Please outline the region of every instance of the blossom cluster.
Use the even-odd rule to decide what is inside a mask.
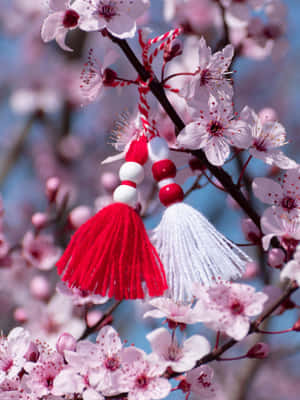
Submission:
[[[159,328],[148,333],[147,338],[151,345],[153,353],[149,354],[134,346],[124,346],[116,330],[108,325],[101,328],[94,344],[88,340],[77,340],[70,333],[62,332],[59,336],[57,330],[52,346],[42,340],[36,337],[36,328],[28,326],[30,331],[20,327],[13,329],[7,337],[2,337],[0,343],[0,398],[17,398],[21,399],[62,398],[67,395],[81,394],[84,400],[97,399],[128,393],[128,399],[156,399],[165,398],[170,392],[172,388],[167,375],[177,374],[181,377],[176,389],[194,393],[208,399],[216,394],[217,386],[213,379],[214,372],[208,365],[195,368],[196,362],[210,352],[210,344],[205,337],[197,334],[179,342],[176,336],[176,327],[184,331],[187,325],[202,321],[214,329],[222,331],[239,341],[248,334],[250,323],[250,317],[260,313],[267,298],[264,293],[256,293],[252,286],[237,284],[230,285],[217,285],[211,288],[197,287],[194,292],[198,299],[194,307],[187,305],[179,305],[166,298],[160,298],[149,301],[156,308],[145,313],[144,317],[165,318],[168,322],[171,332],[164,328]],[[65,328],[72,332],[71,326],[64,324]]]

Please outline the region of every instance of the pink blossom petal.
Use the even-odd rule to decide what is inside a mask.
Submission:
[[[283,194],[282,188],[280,184],[271,179],[267,178],[255,178],[252,184],[252,188],[255,195],[258,198],[263,202],[267,204],[273,205],[274,204],[274,200],[278,200],[282,198]]]
[[[228,326],[226,330],[226,334],[238,341],[243,340],[241,339],[245,338],[248,333],[250,325],[250,322],[248,318],[242,315],[235,317],[234,323],[232,323]]]
[[[96,16],[84,16],[86,15],[82,16],[79,22],[79,25],[80,29],[81,29],[88,32],[91,31],[97,31],[103,29],[106,25],[106,23],[104,19],[103,18],[99,18],[95,15]]]
[[[41,33],[42,40],[45,42],[48,42],[54,39],[55,39],[56,36],[59,28],[62,27],[62,23],[64,14],[64,11],[60,12],[56,12],[49,15],[45,20],[42,26]]]
[[[210,344],[206,338],[202,336],[198,335],[193,335],[186,340],[183,345],[183,351],[189,353],[194,353],[196,348],[197,350],[197,358],[199,359],[210,352]]]
[[[70,1],[71,0],[49,0],[49,5],[50,9],[55,10],[53,11],[58,11],[66,9]]]
[[[107,29],[115,36],[122,39],[125,38],[132,38],[134,35],[136,31],[136,24],[135,20],[128,15],[124,14],[120,15],[122,16],[117,16],[112,19],[107,25]]]
[[[61,27],[61,28],[57,30],[56,36],[56,40],[59,45],[63,50],[71,52],[73,51],[73,49],[66,45],[65,41],[67,33],[68,33],[68,29]]]
[[[256,157],[264,160],[267,164],[271,165],[273,164],[277,166],[282,169],[292,169],[297,167],[298,165],[295,161],[286,156],[281,150],[277,149],[273,149],[267,152],[269,153],[264,156],[266,157]]]
[[[198,121],[189,124],[181,131],[177,138],[177,143],[181,146],[185,148],[192,149],[199,149],[207,145],[208,135],[207,131],[203,124]]]
[[[166,397],[167,397],[170,392],[172,387],[170,383],[167,379],[161,378],[157,378],[152,380],[151,380],[148,387],[149,395],[148,399],[162,399]]]
[[[159,328],[149,333],[146,337],[149,342],[150,342],[152,350],[160,356],[162,356],[166,361],[168,358],[168,348],[171,344],[172,341],[171,336],[168,330],[164,328]]]
[[[85,386],[83,378],[79,375],[75,374],[73,369],[69,368],[71,369],[66,369],[60,372],[56,377],[53,384],[53,388],[52,393],[55,395],[63,395],[68,394],[79,393],[83,390]]]
[[[98,392],[91,388],[89,388],[83,392],[82,396],[83,400],[104,400],[104,397]]]
[[[208,160],[214,165],[218,166],[222,166],[229,155],[230,153],[230,148],[228,144],[225,139],[217,137],[215,138],[211,138],[207,144],[204,150]]]
[[[131,1],[124,1],[122,5],[121,3],[119,6],[120,11],[124,12],[122,13],[127,13],[132,19],[136,19],[142,15],[149,7],[150,5],[150,1],[148,0],[134,0],[133,2]]]
[[[110,326],[104,326],[100,331],[97,337],[96,341],[100,347],[103,353],[109,356],[111,356],[118,353],[122,348],[122,344],[119,336],[117,332]]]
[[[199,67],[202,69],[204,69],[208,64],[212,55],[211,48],[207,46],[205,39],[202,36],[199,42]]]

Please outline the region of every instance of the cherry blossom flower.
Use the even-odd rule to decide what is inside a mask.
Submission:
[[[123,364],[124,378],[127,386],[128,396],[128,400],[141,400],[160,399],[166,397],[171,390],[171,383],[166,379],[161,377],[166,368],[167,364],[165,363],[154,354],[147,355],[141,350],[135,349],[135,351],[131,357],[130,350],[127,355],[127,363]]]
[[[174,372],[182,372],[187,371],[193,368],[197,360],[208,353],[210,350],[210,345],[205,337],[198,335],[194,335],[183,342],[181,347],[174,336],[174,339],[167,329],[163,328],[158,328],[146,336],[150,342],[153,352],[155,352],[163,362],[167,362]]]
[[[206,104],[211,94],[216,100],[225,99],[231,101],[233,94],[233,89],[231,81],[226,78],[226,76],[232,60],[234,49],[232,45],[228,45],[221,51],[212,54],[211,48],[207,46],[204,38],[202,37],[199,42],[199,49],[197,63],[197,69],[194,75],[186,79],[186,84],[180,94],[187,99],[194,106],[198,109],[199,104],[204,105]]]
[[[248,333],[250,325],[250,317],[257,315],[262,312],[264,304],[268,297],[265,293],[255,291],[255,288],[249,285],[233,283],[231,284],[227,283],[225,284],[221,283],[208,288],[200,285],[195,285],[195,294],[198,299],[198,303],[195,308],[199,310],[199,320],[202,321],[205,314],[206,321],[204,321],[208,326],[217,331],[221,331],[225,333],[236,340],[242,340]]]
[[[269,248],[271,240],[275,236],[283,240],[290,239],[296,240],[300,240],[300,218],[295,218],[286,213],[278,213],[278,207],[273,206],[265,210],[261,218],[261,225],[264,236],[262,240],[263,247],[266,251]]]
[[[281,272],[280,276],[281,280],[288,279],[295,281],[293,280],[295,280],[300,287],[300,246],[298,245],[295,252],[293,256],[293,259],[286,264]]]
[[[81,83],[80,87],[82,95],[84,99],[89,102],[94,102],[97,98],[100,99],[104,93],[102,89],[104,87],[108,87],[113,85],[116,74],[110,69],[107,67],[110,65],[118,58],[118,54],[113,50],[110,49],[105,53],[102,66],[97,60],[94,55],[93,49],[90,49],[87,63],[85,64],[84,68],[81,73]]]
[[[180,133],[177,139],[178,145],[190,149],[203,149],[209,161],[213,164],[219,166],[223,165],[230,153],[230,145],[240,148],[247,148],[249,144],[249,129],[248,124],[240,119],[233,119],[233,112],[231,104],[217,103],[211,100],[208,106],[200,110],[200,117],[193,122],[189,123]]]
[[[297,163],[286,156],[277,148],[287,144],[285,128],[278,122],[271,121],[263,123],[256,113],[250,107],[246,106],[242,111],[239,117],[250,125],[251,129],[249,132],[251,135],[249,148],[249,152],[252,156],[261,160],[270,165],[276,165],[280,168],[285,169],[297,168]]]
[[[192,324],[196,322],[197,318],[193,310],[190,305],[177,304],[173,300],[166,298],[155,298],[157,299],[150,300],[149,304],[157,308],[149,311],[144,314],[144,318],[148,317],[159,318],[165,318],[172,321],[183,324]]]
[[[16,378],[24,366],[27,361],[25,357],[30,344],[30,337],[29,332],[20,327],[17,327],[12,330],[7,337],[0,337],[0,385],[6,379],[12,379]]]
[[[49,16],[45,20],[42,27],[41,34],[42,38],[44,42],[48,42],[55,39],[56,41],[63,50],[69,51],[73,51],[70,47],[66,45],[65,41],[68,31],[75,29],[78,25],[80,19],[80,15],[81,9],[76,2],[72,4],[72,0],[49,0],[49,5],[51,12]]]
[[[133,37],[136,31],[136,19],[142,15],[146,11],[149,6],[149,0],[76,0],[71,7],[78,6],[82,8],[86,7],[86,11],[79,23],[81,29],[85,31],[98,31],[105,28],[113,35],[120,38],[129,38]]]
[[[40,234],[36,236],[31,232],[27,232],[23,238],[22,247],[23,256],[27,263],[41,270],[49,270],[53,268],[61,255],[61,249],[55,246],[54,245],[54,240],[52,236],[44,234]]]
[[[277,208],[278,214],[287,213],[292,217],[300,217],[300,169],[294,169],[288,171],[284,174],[282,179],[279,179],[279,183],[276,182],[268,178],[255,178],[252,185],[255,196],[259,198],[263,202],[272,205]]]
[[[49,354],[44,352],[39,358],[38,362],[34,363],[26,363],[25,369],[28,374],[24,376],[23,381],[26,386],[28,391],[32,394],[41,397],[46,396],[53,393],[53,386],[55,378],[64,367],[64,360],[62,356],[55,352]]]
[[[82,341],[77,344],[76,352],[68,350],[65,350],[64,354],[64,358],[67,364],[54,379],[53,386],[53,394],[58,395],[66,395],[76,393],[84,393],[83,399],[87,400],[90,399],[102,400],[103,396],[96,390],[95,385],[92,381],[91,376],[91,366],[89,361],[91,356],[94,356],[96,347],[93,343],[86,341]]]
[[[186,374],[186,381],[189,386],[189,391],[198,395],[202,398],[200,399],[210,398],[215,396],[216,389],[212,383],[214,372],[209,366],[204,365],[194,369],[190,371]]]

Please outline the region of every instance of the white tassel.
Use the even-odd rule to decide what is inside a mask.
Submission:
[[[246,263],[252,260],[248,256],[229,240],[220,233],[214,227],[201,213],[190,206],[183,203],[175,203],[166,209],[160,223],[152,232],[152,240],[158,252],[164,266],[167,278],[169,289],[166,294],[177,302],[186,302],[192,300],[192,286],[197,282],[205,285],[209,285],[220,280],[225,281],[240,277],[244,271]]]

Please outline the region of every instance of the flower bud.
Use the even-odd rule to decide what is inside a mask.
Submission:
[[[90,208],[91,207],[83,206],[78,206],[71,211],[68,217],[69,221],[70,224],[72,229],[77,229],[83,224],[92,216],[92,212]]]
[[[254,223],[250,218],[247,218],[242,220],[242,230],[246,239],[250,242],[254,244],[259,244],[261,241],[261,233],[257,226]]]
[[[27,361],[33,362],[37,362],[39,357],[40,353],[37,346],[34,342],[30,342],[28,349],[24,357]]]
[[[107,192],[113,192],[119,184],[119,180],[117,174],[110,172],[106,172],[101,175],[101,181],[100,179],[101,185]]]
[[[272,248],[268,253],[268,263],[272,268],[276,268],[277,269],[281,268],[285,260],[285,254],[282,249],[276,248]]]
[[[47,214],[38,212],[38,213],[33,214],[31,219],[32,223],[36,229],[42,229],[46,226],[48,221],[48,217]]]
[[[27,313],[25,309],[21,307],[17,307],[19,308],[16,308],[13,315],[14,315],[14,319],[19,323],[25,323],[27,321],[28,317]]]
[[[250,279],[254,278],[257,274],[259,269],[257,263],[255,262],[249,262],[246,264],[246,268],[245,271],[243,275],[243,279]]]
[[[267,357],[268,356],[270,351],[269,346],[268,344],[261,342],[260,342],[251,347],[246,356],[249,358],[263,359]]]
[[[100,311],[98,310],[92,310],[87,313],[86,319],[88,327],[91,327],[95,325],[99,322],[103,315],[104,314]]]
[[[44,301],[48,300],[50,296],[50,286],[48,281],[44,276],[38,275],[40,276],[36,276],[31,280],[30,285],[30,291],[31,293],[36,299]]]
[[[53,178],[49,178],[46,183],[46,194],[50,203],[52,203],[55,201],[60,185],[60,179],[56,177],[51,177]]]
[[[182,54],[182,50],[183,48],[182,43],[179,39],[175,39],[171,44],[170,46],[169,46],[165,49],[163,57],[164,57],[164,61],[167,62],[171,61],[174,58]]]
[[[294,324],[292,329],[295,331],[300,332],[300,317],[297,322]]]
[[[59,354],[63,355],[65,350],[75,351],[77,343],[76,340],[71,334],[67,333],[62,333],[59,337],[56,343],[56,349]]]

